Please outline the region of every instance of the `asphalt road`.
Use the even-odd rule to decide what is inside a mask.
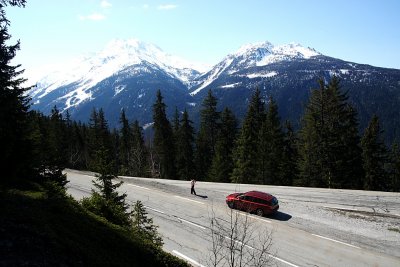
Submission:
[[[124,183],[120,190],[127,193],[129,202],[133,203],[137,200],[141,200],[163,236],[165,250],[188,261],[194,266],[206,266],[210,257],[210,224],[213,211],[217,218],[228,222],[232,213],[225,203],[225,196],[233,192],[243,192],[251,190],[258,190],[272,193],[280,200],[280,210],[276,215],[268,217],[259,217],[241,212],[233,214],[249,221],[257,237],[264,231],[272,232],[272,246],[268,252],[272,265],[284,266],[400,266],[399,246],[400,240],[400,232],[388,230],[388,228],[400,229],[400,194],[396,193],[287,187],[227,184],[198,182],[196,186],[197,197],[190,194],[190,181],[184,181],[121,177]],[[77,199],[90,195],[93,177],[91,174],[68,170],[68,192]],[[382,221],[386,228],[379,229]]]

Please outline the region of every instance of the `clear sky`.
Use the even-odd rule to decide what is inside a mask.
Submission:
[[[83,54],[100,51],[110,41],[116,38],[123,39],[134,38],[157,45],[166,52],[193,61],[214,65],[228,54],[234,52],[243,44],[262,41],[268,41],[275,45],[279,45],[294,42],[313,48],[326,55],[354,62],[400,69],[400,0],[219,0],[47,0],[28,0],[25,8],[10,7],[6,9],[11,25],[9,30],[14,40],[19,39],[21,43],[21,49],[18,53],[15,61],[28,71],[48,63],[59,63]]]

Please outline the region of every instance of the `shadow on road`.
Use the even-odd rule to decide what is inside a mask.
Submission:
[[[276,213],[269,216],[269,218],[281,221],[287,221],[291,219],[292,217],[291,215],[283,212],[277,211]]]
[[[198,194],[195,196],[200,197],[204,199],[208,198],[208,196],[204,195],[200,195]]]

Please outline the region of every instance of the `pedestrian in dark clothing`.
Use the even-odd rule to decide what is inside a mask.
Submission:
[[[197,195],[196,194],[194,187],[196,182],[196,181],[197,180],[193,179],[191,181],[191,194]]]

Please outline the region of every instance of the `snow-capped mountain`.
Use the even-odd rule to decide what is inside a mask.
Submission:
[[[234,75],[238,72],[253,67],[260,67],[282,61],[288,61],[302,59],[308,59],[322,54],[313,49],[304,47],[296,43],[292,43],[287,45],[275,46],[268,42],[259,42],[261,43],[248,44],[244,45],[237,51],[227,56],[209,71],[195,80],[191,95],[195,95],[205,88],[212,84],[216,80],[224,73],[230,75]],[[271,77],[277,74],[273,70],[272,72],[262,73],[263,72],[249,74],[250,78],[261,77]],[[239,84],[232,84],[230,85],[225,85],[229,88],[234,87]]]
[[[400,70],[381,68],[345,61],[324,55],[312,49],[293,43],[287,45],[275,46],[268,42],[264,42],[245,45],[222,59],[219,63],[208,69],[200,65],[196,65],[166,53],[156,46],[132,39],[125,41],[119,40],[111,42],[104,50],[96,54],[80,58],[63,65],[61,69],[52,71],[38,81],[37,86],[29,92],[33,103],[32,108],[48,114],[55,105],[62,111],[68,110],[74,120],[87,121],[93,108],[103,108],[111,127],[117,127],[121,109],[125,109],[128,119],[132,120],[137,119],[143,125],[152,122],[152,108],[157,90],[161,90],[167,109],[167,113],[171,118],[176,108],[182,112],[186,108],[197,126],[201,104],[210,89],[217,98],[219,108],[229,107],[240,120],[247,111],[248,102],[255,88],[259,87],[264,98],[273,96],[279,107],[280,116],[283,120],[290,119],[293,125],[299,125],[301,116],[309,97],[310,89],[318,87],[317,81],[320,77],[328,80],[334,75],[339,76],[342,86],[349,95],[349,99],[359,113],[360,129],[364,129],[373,114],[378,114],[389,140],[400,137]]]
[[[40,103],[42,98],[56,90],[62,88],[71,87],[59,99],[65,102],[64,109],[68,109],[72,107],[77,106],[91,98],[93,93],[92,88],[104,80],[124,70],[129,67],[136,66],[135,68],[130,68],[131,74],[124,71],[124,75],[135,75],[142,71],[149,72],[143,64],[147,64],[156,66],[173,78],[177,79],[186,85],[203,70],[204,66],[191,63],[177,57],[168,54],[164,52],[157,46],[139,41],[135,39],[131,39],[126,41],[120,40],[115,40],[109,43],[104,50],[94,55],[77,58],[66,64],[63,64],[61,68],[48,74],[38,82],[36,88],[31,91],[30,95],[35,99],[35,103]],[[114,90],[119,93],[125,88],[120,87]],[[141,70],[139,66],[143,67]]]

